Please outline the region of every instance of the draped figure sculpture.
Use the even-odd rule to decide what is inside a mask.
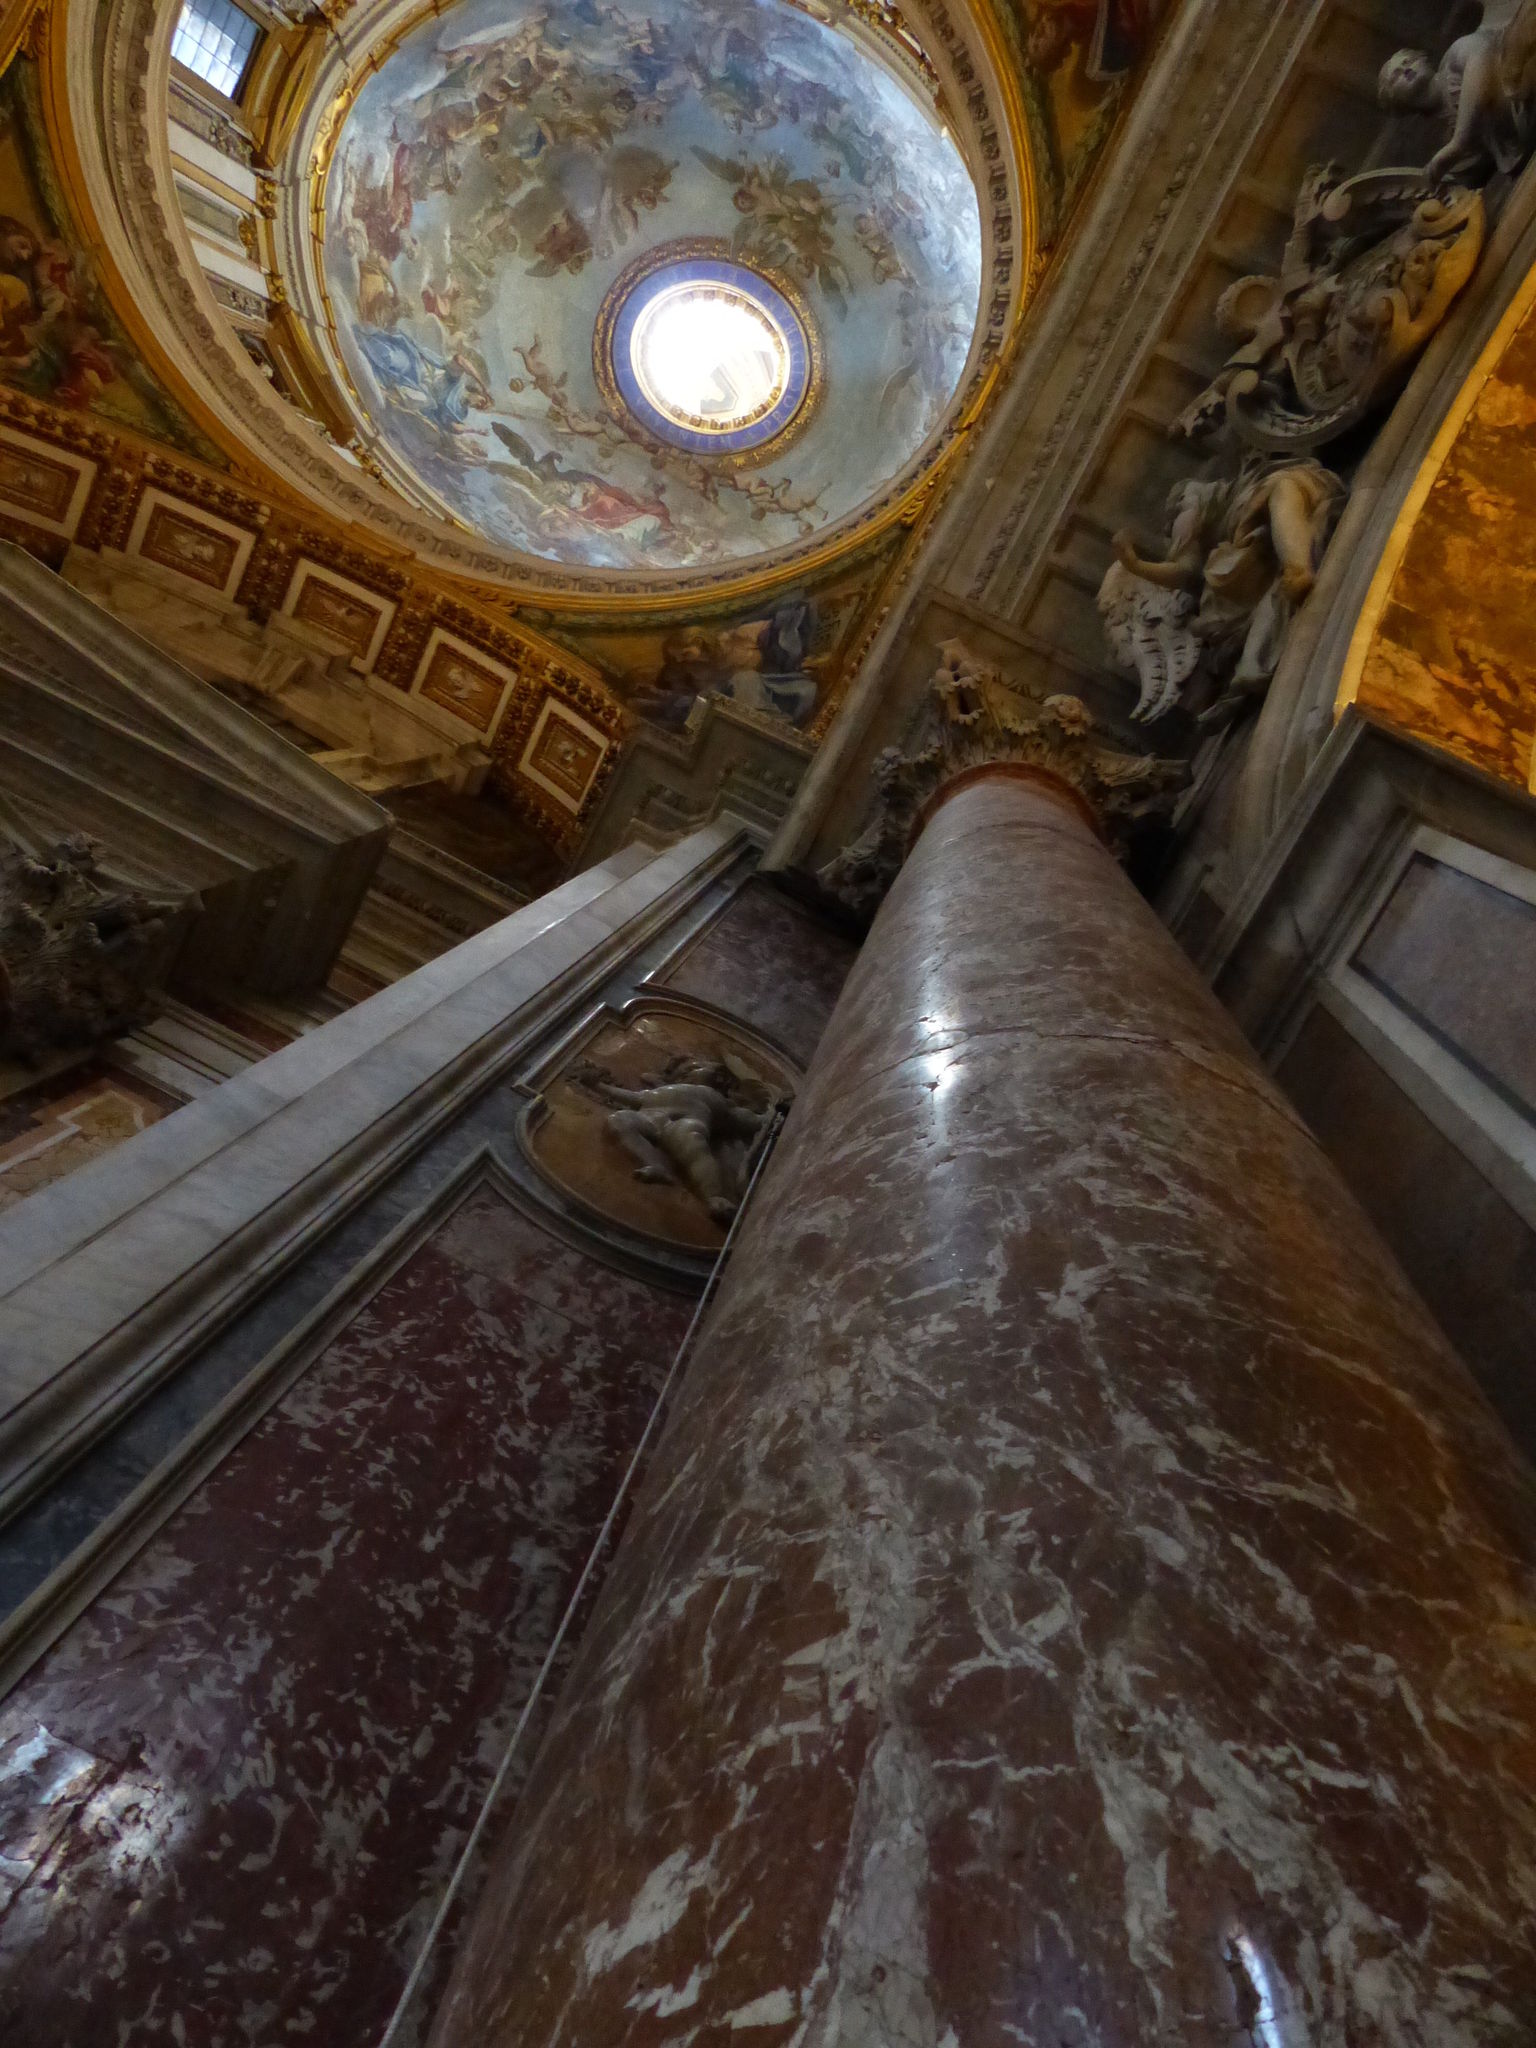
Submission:
[[[1129,531],[1115,535],[1116,560],[1101,586],[1099,603],[1112,649],[1141,678],[1143,719],[1171,710],[1183,684],[1202,665],[1223,687],[1199,717],[1205,728],[1225,726],[1262,696],[1275,672],[1291,620],[1310,592],[1345,498],[1345,485],[1330,471],[1309,457],[1296,460],[1249,459],[1235,479],[1185,480],[1169,496],[1169,536],[1161,558],[1143,553]]]
[[[1382,68],[1379,89],[1382,104],[1392,111],[1414,111],[1439,116],[1451,133],[1425,166],[1433,177],[1479,177],[1516,170],[1536,143],[1536,0],[1486,0],[1479,26],[1453,40],[1437,65],[1422,49],[1400,49]]]

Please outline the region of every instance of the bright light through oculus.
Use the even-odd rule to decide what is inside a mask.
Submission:
[[[772,445],[811,417],[819,378],[820,348],[808,311],[775,281],[730,256],[722,246],[673,243],[648,252],[614,281],[601,305],[594,331],[593,366],[598,387],[615,416],[629,415],[646,438],[725,462],[738,462]]]
[[[790,371],[790,343],[765,305],[729,285],[686,281],[661,292],[646,306],[635,323],[630,345],[631,367],[642,390],[655,409],[677,425],[715,433],[729,433],[749,426],[772,411],[785,391]]]

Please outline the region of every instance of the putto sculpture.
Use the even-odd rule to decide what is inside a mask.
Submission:
[[[1160,554],[1148,554],[1123,532],[1097,598],[1111,655],[1140,682],[1135,719],[1152,723],[1209,683],[1220,686],[1198,715],[1205,728],[1222,728],[1262,699],[1278,666],[1295,612],[1310,591],[1347,496],[1346,486],[1317,456],[1392,400],[1473,275],[1489,234],[1484,180],[1516,170],[1536,147],[1536,0],[1485,0],[1476,26],[1453,40],[1438,63],[1418,49],[1399,50],[1380,72],[1379,95],[1385,108],[1435,116],[1446,135],[1426,166],[1377,169],[1349,177],[1338,164],[1315,165],[1303,179],[1278,274],[1241,277],[1217,301],[1217,325],[1234,346],[1219,374],[1176,421],[1173,436],[1217,445],[1230,467],[1227,480],[1190,479],[1169,497],[1167,542]]]
[[[143,1023],[153,1010],[155,986],[167,963],[174,913],[136,892],[108,887],[99,875],[95,848],[87,838],[74,834],[38,857],[11,843],[0,841],[0,1056],[32,1064],[50,1053],[98,1043]]]
[[[1032,698],[956,638],[943,643],[926,704],[909,750],[885,749],[875,763],[876,804],[869,826],[818,873],[821,886],[860,915],[872,915],[898,872],[927,803],[950,780],[969,769],[1005,763],[1036,767],[1079,791],[1111,834],[1126,834],[1138,822],[1165,809],[1187,773],[1185,764],[1125,753],[1101,733],[1086,703],[1068,693]]]
[[[1332,164],[1311,169],[1303,183],[1279,276],[1244,276],[1217,303],[1217,326],[1237,344],[1217,378],[1181,416],[1174,432],[1198,441],[1228,428],[1240,443],[1262,452],[1312,452],[1345,433],[1393,394],[1472,275],[1487,235],[1482,193],[1414,170],[1382,170],[1349,177]]]
[[[1476,178],[1515,171],[1536,145],[1536,0],[1486,0],[1478,27],[1454,39],[1437,65],[1426,52],[1412,48],[1398,51],[1382,68],[1379,89],[1382,105],[1393,111],[1416,111],[1436,116],[1450,132],[1425,168],[1430,177]]]
[[[761,1077],[727,1054],[711,1060],[679,1054],[634,1087],[622,1086],[609,1071],[589,1061],[572,1071],[571,1079],[610,1108],[605,1125],[634,1161],[637,1180],[686,1187],[720,1227],[728,1229],[745,1197],[755,1167],[785,1101]]]
[[[1174,708],[1193,679],[1204,676],[1219,692],[1198,716],[1204,728],[1224,726],[1261,699],[1272,679],[1295,611],[1310,592],[1347,494],[1342,480],[1311,457],[1272,459],[1252,457],[1233,479],[1187,480],[1174,487],[1168,503],[1169,533],[1161,554],[1143,553],[1129,531],[1115,535],[1116,560],[1101,585],[1098,601],[1112,653],[1140,680],[1141,695],[1133,717],[1150,723]]]

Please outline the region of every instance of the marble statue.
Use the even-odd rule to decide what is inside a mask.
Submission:
[[[1154,723],[1179,705],[1184,689],[1199,667],[1203,649],[1195,624],[1197,597],[1181,584],[1171,587],[1134,571],[1118,558],[1106,573],[1096,599],[1112,651],[1123,667],[1137,675],[1141,693],[1131,716],[1135,722]]]
[[[1313,168],[1304,178],[1279,276],[1248,275],[1229,287],[1217,305],[1217,325],[1236,345],[1221,373],[1176,422],[1176,433],[1199,440],[1227,430],[1249,448],[1274,452],[1311,452],[1336,439],[1391,398],[1473,274],[1488,231],[1482,193],[1414,170],[1380,170],[1346,178],[1336,164]]]
[[[98,873],[94,846],[81,835],[73,835],[37,858],[18,846],[0,841],[0,1056],[33,1063],[49,1053],[97,1043],[141,1024],[152,1011],[156,982],[166,963],[174,913],[135,892],[105,887]]]
[[[605,1126],[635,1161],[636,1180],[687,1187],[718,1225],[730,1227],[783,1103],[759,1077],[730,1057],[709,1060],[677,1055],[660,1074],[645,1076],[638,1087],[622,1087],[606,1070],[587,1062],[572,1077],[611,1109]]]
[[[1452,41],[1438,65],[1423,51],[1409,48],[1398,51],[1382,69],[1379,89],[1382,105],[1394,111],[1417,111],[1437,116],[1451,132],[1425,168],[1431,177],[1478,177],[1517,170],[1536,143],[1536,0],[1485,0],[1478,27]]]
[[[1312,588],[1347,492],[1341,480],[1310,456],[1297,459],[1249,458],[1235,479],[1185,480],[1170,494],[1167,549],[1158,557],[1143,555],[1127,531],[1115,535],[1116,558],[1098,597],[1111,647],[1142,680],[1141,716],[1152,719],[1168,710],[1201,663],[1223,685],[1220,696],[1199,715],[1202,726],[1224,726],[1264,694],[1275,671],[1292,618]]]

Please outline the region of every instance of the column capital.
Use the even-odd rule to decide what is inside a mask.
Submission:
[[[919,724],[907,749],[887,747],[872,768],[877,794],[875,812],[867,829],[819,872],[823,887],[859,912],[872,911],[887,891],[926,821],[951,785],[990,769],[1014,767],[1063,786],[1113,846],[1123,842],[1137,823],[1166,809],[1188,775],[1188,763],[1130,754],[1102,733],[1086,703],[1072,694],[1030,696],[956,638],[941,643],[940,659]]]

